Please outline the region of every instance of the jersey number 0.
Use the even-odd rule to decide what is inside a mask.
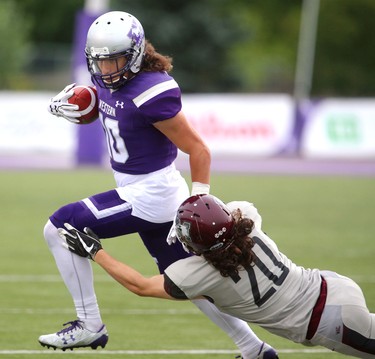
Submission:
[[[120,132],[118,121],[106,117],[106,118],[102,119],[102,124],[105,131],[108,150],[112,160],[118,163],[125,163],[129,156],[125,143],[124,139],[121,137]],[[100,113],[101,119],[102,117]]]

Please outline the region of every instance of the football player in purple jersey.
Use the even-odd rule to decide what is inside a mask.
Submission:
[[[375,358],[375,313],[369,313],[362,290],[353,280],[330,271],[315,269],[306,269],[297,265],[280,252],[275,242],[263,232],[261,227],[262,219],[254,205],[245,201],[233,201],[226,205],[210,194],[192,196],[183,202],[177,211],[175,225],[178,240],[194,255],[171,264],[162,275],[146,278],[132,268],[118,261],[104,251],[99,238],[86,227],[84,234],[68,224],[58,230],[71,252],[95,261],[123,286],[138,295],[168,299],[189,299],[204,298],[213,303],[222,311],[242,319],[250,323],[255,323],[274,334],[308,346],[323,346],[333,351],[360,358]]]
[[[44,228],[44,236],[63,279],[74,301],[77,319],[67,323],[65,328],[55,333],[39,336],[39,342],[44,346],[65,350],[80,347],[104,347],[108,340],[107,328],[103,323],[94,290],[92,268],[89,260],[75,255],[62,246],[63,242],[58,233],[58,229],[69,223],[79,230],[89,227],[102,238],[110,238],[137,232],[150,254],[155,260],[161,274],[171,264],[190,255],[179,245],[168,245],[166,239],[172,226],[176,209],[189,195],[189,187],[174,164],[178,149],[189,155],[189,159],[192,185],[191,194],[209,193],[210,167],[210,151],[197,133],[189,124],[182,110],[180,89],[176,81],[168,74],[172,68],[172,59],[157,52],[150,42],[146,40],[142,26],[134,16],[124,12],[113,11],[103,15],[94,21],[88,31],[85,51],[88,67],[97,90],[99,115],[106,139],[108,152],[117,188],[63,206],[51,215]],[[261,358],[277,358],[276,351],[257,337],[245,322],[221,312],[208,301],[197,299],[193,303],[231,337],[245,359],[253,358],[255,352]],[[73,93],[74,84],[68,86],[50,101],[49,111],[76,124],[79,115],[77,106],[67,102]]]

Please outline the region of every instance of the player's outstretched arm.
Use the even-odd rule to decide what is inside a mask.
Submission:
[[[148,278],[145,277],[133,268],[115,259],[102,249],[97,254],[94,261],[99,264],[109,275],[126,288],[132,292],[140,296],[161,298],[166,299],[175,299],[165,292],[164,287],[164,275],[158,275]]]

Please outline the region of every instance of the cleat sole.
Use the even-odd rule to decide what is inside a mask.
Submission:
[[[105,348],[106,345],[108,341],[108,335],[104,334],[93,342],[87,345],[81,345],[66,347],[59,347],[43,343],[39,341],[40,345],[49,349],[51,348],[55,351],[57,349],[61,349],[64,353],[68,348],[72,351],[74,350],[72,349],[86,348],[90,347],[91,349],[96,350],[98,347]]]

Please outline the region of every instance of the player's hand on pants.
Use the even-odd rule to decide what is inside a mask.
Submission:
[[[74,253],[82,257],[89,258],[95,261],[95,256],[98,251],[102,249],[102,246],[99,237],[89,228],[84,228],[84,232],[79,231],[68,223],[65,223],[65,228],[59,228],[58,232],[60,236],[66,243],[69,250]]]

